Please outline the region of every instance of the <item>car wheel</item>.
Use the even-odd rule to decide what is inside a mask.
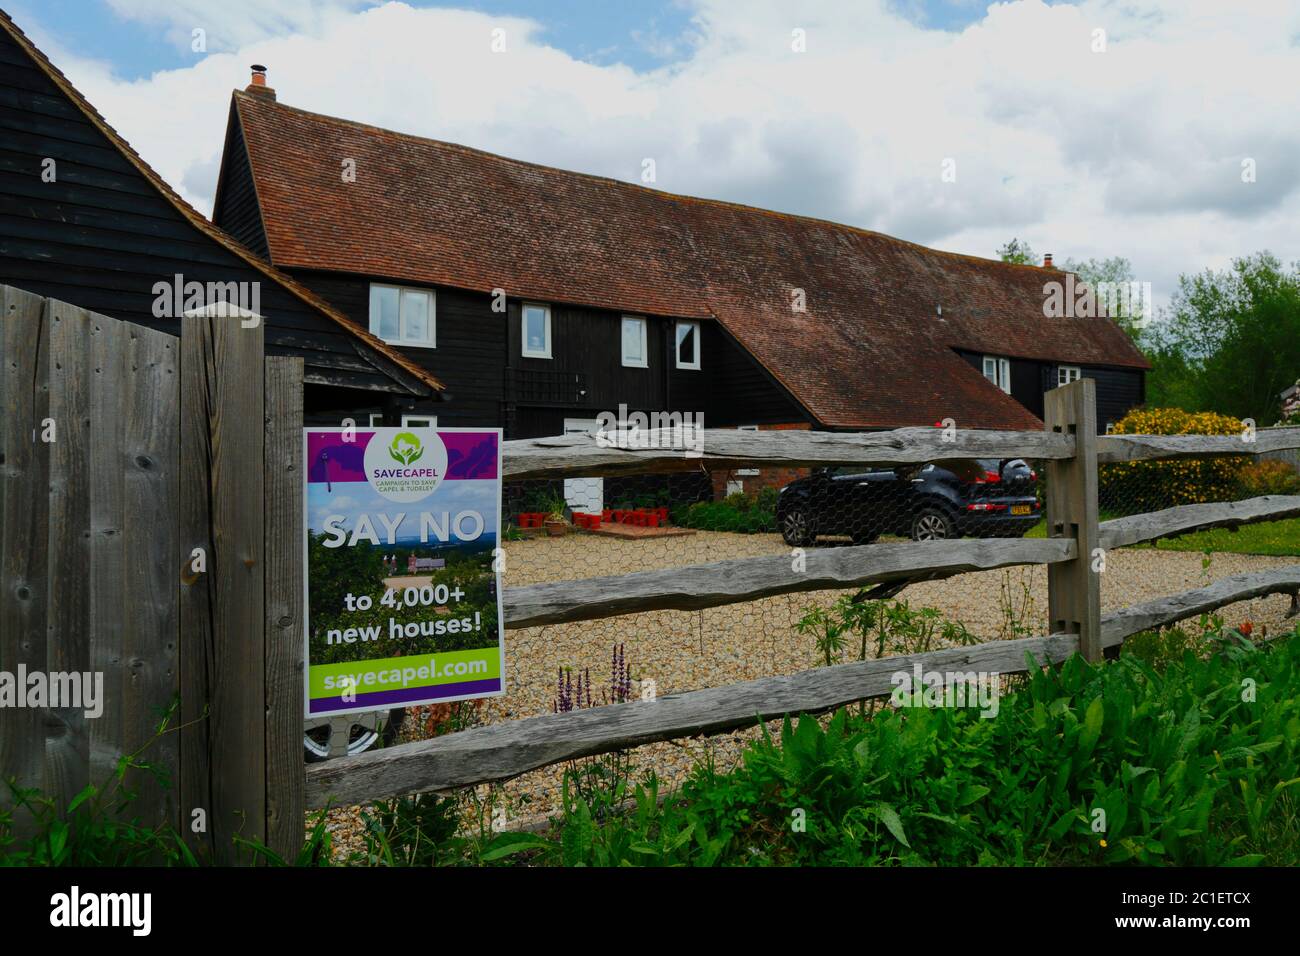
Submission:
[[[320,762],[334,757],[356,755],[381,742],[386,746],[395,740],[405,714],[405,709],[393,709],[305,719],[304,725],[304,755],[307,762]]]
[[[911,536],[914,541],[939,540],[955,537],[955,528],[951,519],[942,511],[931,508],[926,508],[917,513],[912,520]]]
[[[801,547],[813,544],[815,539],[811,517],[802,507],[793,507],[782,516],[781,523],[781,531],[784,542],[788,545],[794,547]]]

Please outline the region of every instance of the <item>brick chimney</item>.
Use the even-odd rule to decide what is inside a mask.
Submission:
[[[254,63],[251,67],[252,72],[251,81],[245,92],[267,97],[272,100],[276,100],[276,94],[274,89],[268,86],[266,77],[267,67]]]
[[[1054,268],[1053,261],[1053,253],[1046,253],[1044,259],[1043,264],[1043,268],[1049,269]]]

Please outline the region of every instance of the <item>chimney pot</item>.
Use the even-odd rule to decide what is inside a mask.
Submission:
[[[1047,253],[1044,258],[1043,268],[1054,268],[1053,263],[1053,254]]]
[[[254,63],[251,67],[252,74],[250,83],[245,92],[266,96],[273,101],[276,97],[274,89],[268,86],[266,77],[267,69],[264,65]]]

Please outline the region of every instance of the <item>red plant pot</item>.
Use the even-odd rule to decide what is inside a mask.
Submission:
[[[601,518],[603,522],[608,523],[613,519],[614,512],[610,509],[603,509],[601,513]]]
[[[667,524],[669,517],[669,508],[665,506],[661,506],[655,510],[657,510],[659,518],[661,524]]]
[[[657,512],[645,515],[648,527],[655,528],[659,527],[660,523],[660,516]]]
[[[615,522],[622,523],[626,512],[621,509],[616,509],[611,511],[612,520]]]
[[[597,529],[601,526],[603,518],[603,514],[593,514],[587,515],[588,519],[588,528],[593,530]]]

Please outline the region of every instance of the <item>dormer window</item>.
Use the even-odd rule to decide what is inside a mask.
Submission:
[[[1010,376],[1010,359],[994,356],[984,356],[982,360],[984,376],[1007,394],[1011,393]]]
[[[1068,366],[1062,365],[1057,367],[1057,371],[1058,387],[1067,385],[1081,378],[1081,368],[1076,366]]]
[[[435,293],[431,290],[380,284],[370,284],[370,331],[386,343],[399,346],[432,348],[436,346],[436,308]]]

